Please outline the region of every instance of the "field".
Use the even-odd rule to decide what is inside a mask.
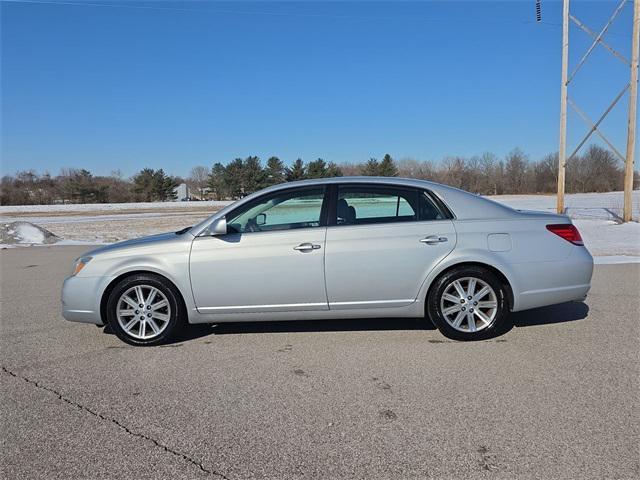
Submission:
[[[80,205],[14,206],[0,207],[0,222],[26,221],[44,227],[62,239],[63,244],[84,243],[109,243],[150,234],[177,230],[199,222],[230,202],[178,202]],[[599,262],[613,262],[640,261],[640,222],[621,224],[623,199],[622,192],[575,194],[566,196],[567,212],[582,233],[586,245]],[[489,198],[518,209],[555,211],[555,195],[503,195]],[[640,191],[634,191],[634,219],[640,219]]]

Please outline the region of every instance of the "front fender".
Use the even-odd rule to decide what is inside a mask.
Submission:
[[[97,254],[80,273],[77,277],[82,278],[99,276],[101,279],[95,292],[97,304],[100,304],[105,293],[116,280],[124,275],[139,272],[150,272],[164,277],[176,286],[183,298],[190,320],[195,310],[195,306],[191,289],[189,275],[189,259],[190,241],[174,241],[160,244],[147,244],[128,249],[108,251]]]

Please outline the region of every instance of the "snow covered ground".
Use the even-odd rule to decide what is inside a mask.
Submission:
[[[573,218],[621,220],[623,207],[623,192],[608,192],[604,193],[570,194],[565,196],[565,203],[566,213]],[[556,195],[500,195],[487,197],[517,209],[555,211],[556,205]],[[633,217],[637,222],[640,218],[640,191],[635,190],[633,194]]]
[[[127,203],[97,204],[73,204],[41,205],[27,205],[5,206],[0,206],[0,215],[25,213],[30,214],[35,213],[52,214],[76,214],[85,212],[89,212],[93,213],[98,212],[102,213],[117,212],[129,210],[138,211],[155,210],[164,211],[169,210],[218,209],[231,203],[227,201],[203,201],[201,202],[149,202]]]
[[[43,226],[62,239],[64,243],[108,243],[155,233],[177,230],[199,222],[230,202],[171,202],[108,204],[19,206],[0,207],[0,222],[24,221]],[[567,207],[566,213],[571,217],[583,236],[585,243],[598,262],[619,262],[640,261],[640,191],[633,191],[633,212],[635,222],[621,224],[623,200],[622,192],[579,194],[567,195],[565,203]],[[552,195],[504,195],[488,197],[517,209],[555,211],[556,196]]]

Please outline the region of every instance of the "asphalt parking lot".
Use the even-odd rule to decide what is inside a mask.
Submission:
[[[94,326],[65,322],[60,315],[59,289],[75,258],[87,248],[58,246],[1,250],[1,461],[3,478],[320,478],[462,478],[637,478],[640,473],[640,298],[640,265],[596,266],[592,291],[585,303],[567,304],[513,315],[514,327],[498,338],[476,343],[452,343],[422,321],[389,319],[335,322],[288,322],[265,324],[233,324],[191,329],[178,343],[154,348],[133,348]]]

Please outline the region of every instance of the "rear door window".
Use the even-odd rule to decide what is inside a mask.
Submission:
[[[366,185],[338,185],[336,220],[336,225],[354,225],[382,223],[408,222],[422,220],[434,220],[443,218],[439,211],[424,191],[409,188]]]

